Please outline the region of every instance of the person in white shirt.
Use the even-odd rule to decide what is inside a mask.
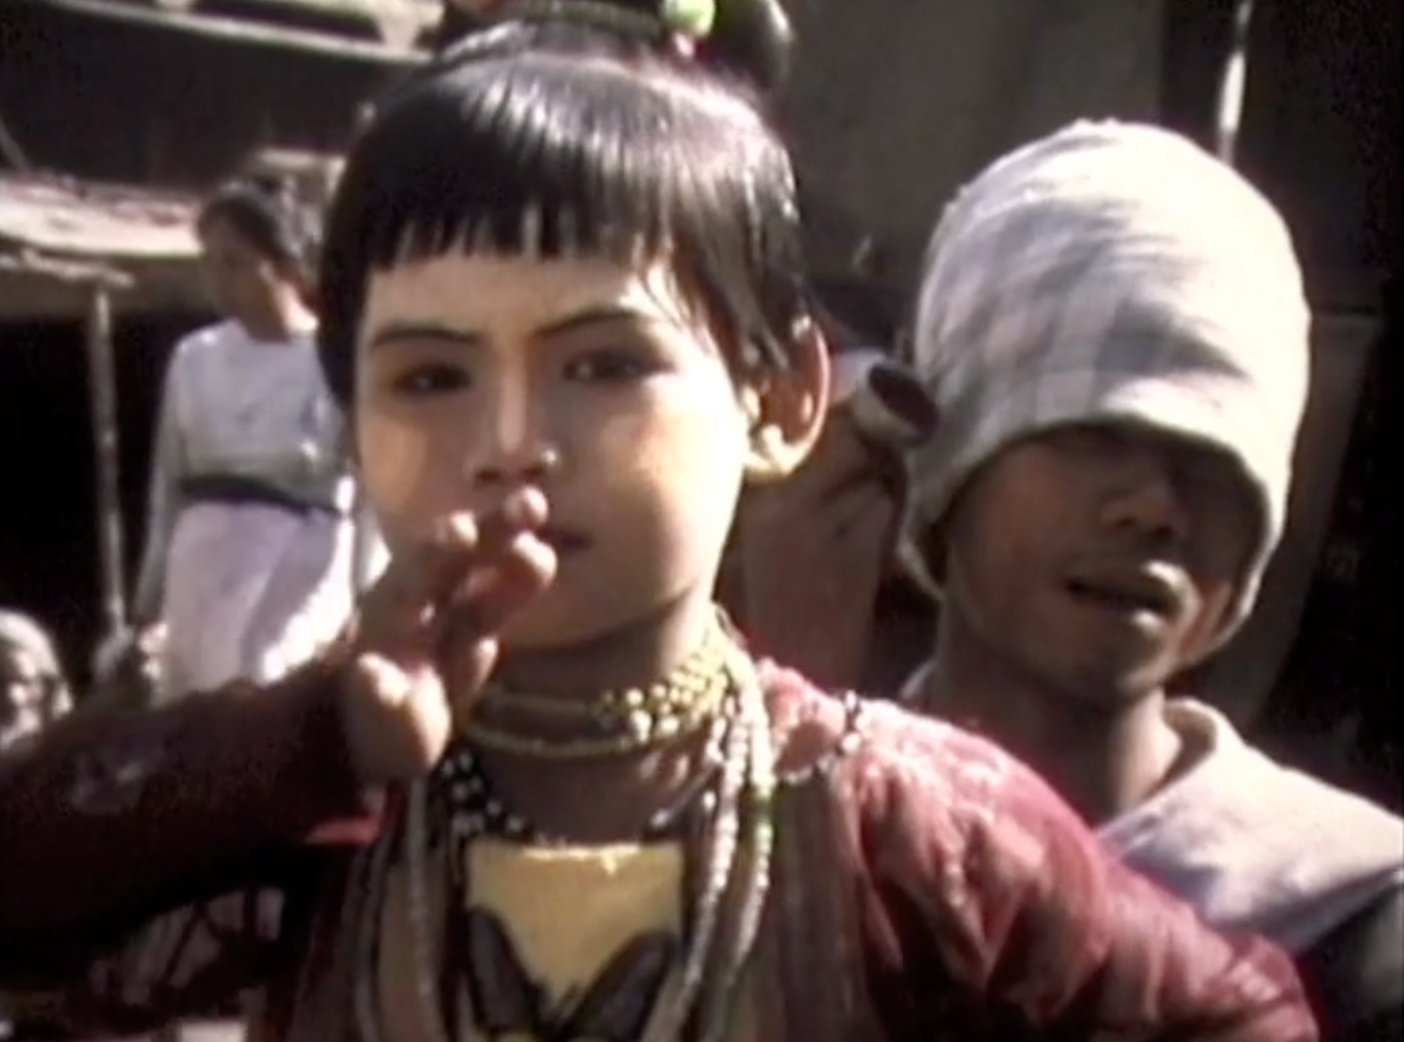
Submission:
[[[315,348],[316,319],[305,300],[312,222],[286,194],[252,182],[223,187],[205,204],[197,221],[208,290],[221,321],[191,333],[177,345],[167,372],[153,463],[146,548],[133,604],[142,646],[158,648],[161,699],[212,689],[236,679],[267,683],[309,658],[344,627],[353,603],[355,528],[351,520],[354,494],[343,416],[323,383]]]

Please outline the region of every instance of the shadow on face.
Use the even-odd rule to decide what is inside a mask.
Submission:
[[[979,653],[1011,664],[1037,684],[1070,697],[1114,708],[1159,690],[1174,675],[1215,648],[1230,619],[1242,576],[1256,548],[1262,525],[1249,484],[1232,458],[1210,446],[1143,428],[1111,424],[1066,426],[1024,439],[1003,450],[972,477],[949,516],[944,545],[946,610]]]

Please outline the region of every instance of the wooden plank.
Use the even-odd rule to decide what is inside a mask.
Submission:
[[[120,313],[168,308],[194,309],[203,306],[198,266],[199,246],[193,230],[198,204],[192,197],[49,176],[0,173],[0,321],[81,320],[87,314],[92,287],[100,284],[113,293],[113,308]]]
[[[39,321],[81,322],[87,312],[90,282],[77,278],[56,278],[52,270],[40,271],[13,266],[0,259],[0,324]],[[112,296],[113,312],[118,317],[174,311],[191,313],[202,312],[207,308],[198,272],[193,266],[175,268],[159,265],[140,265],[123,274],[131,277],[131,285]],[[6,338],[0,335],[0,352],[6,348]]]
[[[0,245],[9,244],[13,253],[23,248],[54,256],[119,262],[123,259],[160,258],[194,260],[200,250],[193,230],[198,203],[191,197],[76,181],[53,176],[0,174]]]

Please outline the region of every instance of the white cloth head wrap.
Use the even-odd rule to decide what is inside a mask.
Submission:
[[[1113,122],[1079,122],[995,161],[953,200],[935,231],[925,260],[914,329],[915,368],[941,414],[935,434],[911,454],[914,530],[922,532],[941,522],[957,491],[973,471],[1012,441],[1061,424],[1105,421],[1134,423],[1196,440],[1226,452],[1239,463],[1261,506],[1262,530],[1257,553],[1244,574],[1236,613],[1220,639],[1226,640],[1251,608],[1263,570],[1283,530],[1294,445],[1307,391],[1310,314],[1290,234],[1275,208],[1241,176],[1187,140],[1160,128]]]

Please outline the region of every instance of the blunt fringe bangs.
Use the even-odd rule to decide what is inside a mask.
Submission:
[[[645,45],[576,25],[513,25],[478,34],[416,76],[390,97],[350,153],[329,212],[319,288],[321,358],[329,386],[344,403],[354,394],[355,349],[371,274],[462,250],[557,257],[575,254],[666,255],[739,369],[786,364],[797,323],[808,314],[794,174],[787,151],[743,87],[703,68],[656,55]]]

